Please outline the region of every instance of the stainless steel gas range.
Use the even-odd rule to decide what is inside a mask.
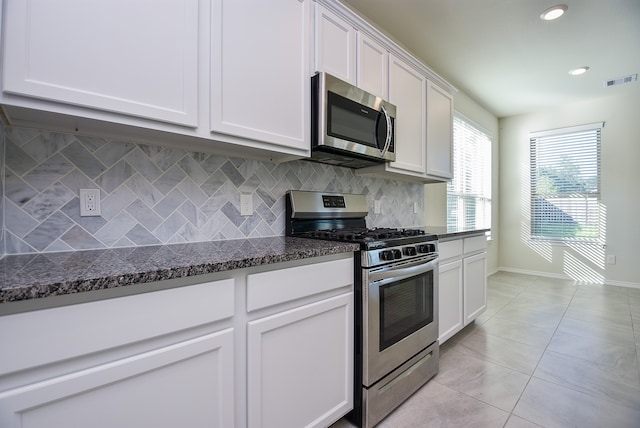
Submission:
[[[366,197],[362,195],[296,191],[289,191],[286,198],[286,234],[290,236],[360,243],[360,251],[355,253],[355,377],[354,408],[349,418],[359,426],[369,428],[375,425],[437,373],[439,355],[438,332],[438,236],[427,234],[420,229],[367,228],[365,218],[368,213]]]

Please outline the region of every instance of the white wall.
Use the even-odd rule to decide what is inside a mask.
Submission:
[[[627,85],[603,90],[611,91],[611,95],[588,101],[567,105],[541,112],[500,119],[500,192],[499,263],[500,269],[605,282],[610,284],[640,286],[640,197],[640,84],[632,83]],[[529,202],[529,132],[545,130],[597,122],[606,122],[601,135],[601,170],[602,202],[606,212],[605,248],[591,246],[578,248],[561,245],[535,244],[528,240],[529,222],[528,212]],[[606,265],[606,254],[616,255],[618,261],[615,265]]]
[[[473,122],[480,127],[492,137],[492,211],[492,240],[489,244],[487,267],[489,273],[495,272],[498,268],[498,256],[499,230],[498,226],[499,216],[499,194],[498,190],[499,164],[498,159],[499,149],[499,130],[497,117],[463,92],[457,92],[454,97],[454,110]],[[446,184],[425,184],[425,225],[430,226],[446,226]]]

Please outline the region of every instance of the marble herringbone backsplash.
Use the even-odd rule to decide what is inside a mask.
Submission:
[[[4,171],[4,208],[5,252],[9,254],[134,246],[284,235],[285,193],[289,189],[330,191],[366,194],[372,214],[374,199],[382,199],[382,211],[380,215],[369,214],[368,226],[410,227],[423,225],[422,213],[424,205],[423,189],[421,185],[376,178],[356,176],[351,169],[303,161],[297,161],[281,164],[192,152],[122,141],[49,132],[29,128],[7,127],[0,131],[0,138],[4,135],[5,150]],[[79,217],[78,191],[82,188],[100,189],[103,214],[99,217]],[[252,194],[255,215],[244,217],[239,215],[240,192]],[[413,214],[413,201],[419,202],[418,214]]]
[[[5,255],[6,247],[5,243],[4,222],[4,176],[5,154],[5,129],[4,125],[0,121],[0,257],[3,257]]]

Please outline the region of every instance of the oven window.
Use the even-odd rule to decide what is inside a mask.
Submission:
[[[386,285],[380,288],[380,351],[385,349],[425,326],[433,322],[434,306],[433,287],[434,281],[433,270],[421,275]]]

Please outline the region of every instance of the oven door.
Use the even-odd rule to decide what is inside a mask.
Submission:
[[[414,261],[389,265],[370,269],[363,274],[363,321],[363,385],[369,387],[393,370],[436,341],[438,336],[438,256],[430,256]]]

